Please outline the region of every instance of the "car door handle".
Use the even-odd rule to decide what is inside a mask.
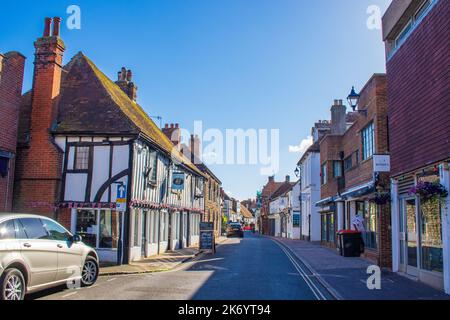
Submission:
[[[32,245],[28,243],[24,243],[23,246],[27,248],[30,248],[31,246]]]
[[[59,244],[57,244],[58,249],[59,248],[63,248],[63,245]]]

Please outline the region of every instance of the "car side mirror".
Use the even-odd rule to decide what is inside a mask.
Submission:
[[[71,239],[73,243],[77,243],[82,242],[82,237],[79,235],[73,235]]]

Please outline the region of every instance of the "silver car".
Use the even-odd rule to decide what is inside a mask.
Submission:
[[[33,215],[0,213],[0,300],[24,300],[25,294],[65,284],[69,286],[91,286],[96,282],[99,272],[99,263],[98,256],[94,249],[84,244],[80,236],[72,234],[54,220],[41,216]]]

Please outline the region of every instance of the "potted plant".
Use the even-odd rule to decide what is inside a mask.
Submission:
[[[391,202],[391,197],[390,192],[381,191],[377,191],[369,201],[374,203],[378,205],[384,205]]]
[[[438,198],[440,199],[444,199],[448,196],[448,192],[445,187],[438,182],[419,182],[416,186],[410,189],[410,194],[419,196],[421,200],[421,201],[425,202]]]

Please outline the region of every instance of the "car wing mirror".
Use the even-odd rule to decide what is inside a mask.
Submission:
[[[82,237],[79,235],[73,235],[71,238],[71,242],[76,243],[82,242]]]

